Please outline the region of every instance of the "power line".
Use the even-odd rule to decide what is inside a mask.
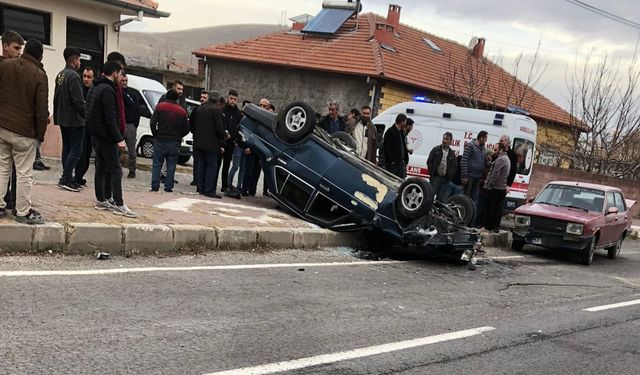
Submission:
[[[605,17],[616,22],[635,28],[640,29],[640,24],[633,21],[614,14],[602,9],[596,7],[582,1],[578,0],[564,0],[567,2],[597,14]]]

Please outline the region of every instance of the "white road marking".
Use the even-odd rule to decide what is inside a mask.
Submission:
[[[345,266],[361,266],[366,265],[370,266],[406,263],[405,261],[377,261],[375,262],[347,262],[325,263],[301,263],[279,264],[261,264],[239,265],[209,266],[175,267],[156,267],[134,268],[108,269],[80,270],[55,270],[33,271],[0,271],[0,277],[37,276],[78,276],[101,275],[130,273],[159,272],[188,271],[229,270],[263,269],[276,268],[326,267]]]
[[[624,302],[613,304],[600,306],[584,309],[582,310],[584,311],[595,312],[600,311],[617,308],[635,305],[640,304],[640,299],[636,300]]]
[[[379,345],[334,353],[314,356],[288,361],[279,362],[265,365],[211,373],[204,375],[256,375],[271,374],[284,371],[289,371],[314,366],[388,353],[446,341],[474,336],[496,329],[494,327],[486,326],[477,328],[404,341]]]
[[[488,259],[495,259],[499,260],[504,259],[514,259],[525,258],[525,256],[517,255],[513,255],[515,256],[507,256],[491,257]]]

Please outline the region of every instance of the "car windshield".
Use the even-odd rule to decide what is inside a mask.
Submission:
[[[148,90],[143,90],[143,93],[145,97],[149,103],[152,109],[155,110],[155,108],[160,98],[164,93],[164,92]]]
[[[535,198],[534,203],[549,204],[557,206],[575,208],[595,212],[602,212],[604,203],[604,192],[600,190],[577,186],[555,184],[551,184],[546,186],[542,192]]]

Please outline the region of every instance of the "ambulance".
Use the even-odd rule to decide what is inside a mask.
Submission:
[[[414,120],[414,128],[408,135],[408,148],[412,150],[407,167],[407,175],[428,178],[427,159],[432,148],[441,143],[442,137],[445,132],[451,132],[453,136],[451,148],[458,155],[462,154],[466,143],[475,141],[477,134],[484,129],[488,134],[487,147],[491,147],[499,141],[500,136],[504,134],[509,136],[511,140],[511,147],[517,154],[516,176],[505,202],[505,209],[513,210],[526,202],[532,170],[533,158],[536,143],[537,125],[535,121],[526,115],[460,107],[450,104],[441,104],[421,102],[405,102],[393,106],[381,113],[372,120],[378,130],[379,144],[385,131],[394,124],[396,116],[401,113]]]

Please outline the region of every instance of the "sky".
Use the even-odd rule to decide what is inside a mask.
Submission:
[[[438,36],[467,45],[473,36],[486,38],[485,55],[496,60],[499,55],[506,71],[512,71],[513,60],[517,55],[523,54],[522,73],[528,73],[528,66],[539,43],[541,64],[546,69],[535,89],[566,109],[567,74],[574,71],[576,64],[582,64],[588,55],[592,56],[590,61],[594,63],[606,55],[613,66],[624,66],[634,55],[640,34],[640,27],[628,26],[584,9],[574,4],[574,0],[362,0],[363,12],[372,12],[385,16],[390,2],[402,6],[400,22]],[[314,15],[320,11],[323,0],[251,0],[235,1],[203,0],[159,0],[161,10],[172,13],[169,18],[156,20],[146,17],[143,22],[133,22],[123,27],[123,31],[146,31],[161,32],[217,25],[254,23],[277,24],[294,16],[306,13]],[[640,7],[637,0],[581,0],[582,2],[633,22],[640,25]]]

